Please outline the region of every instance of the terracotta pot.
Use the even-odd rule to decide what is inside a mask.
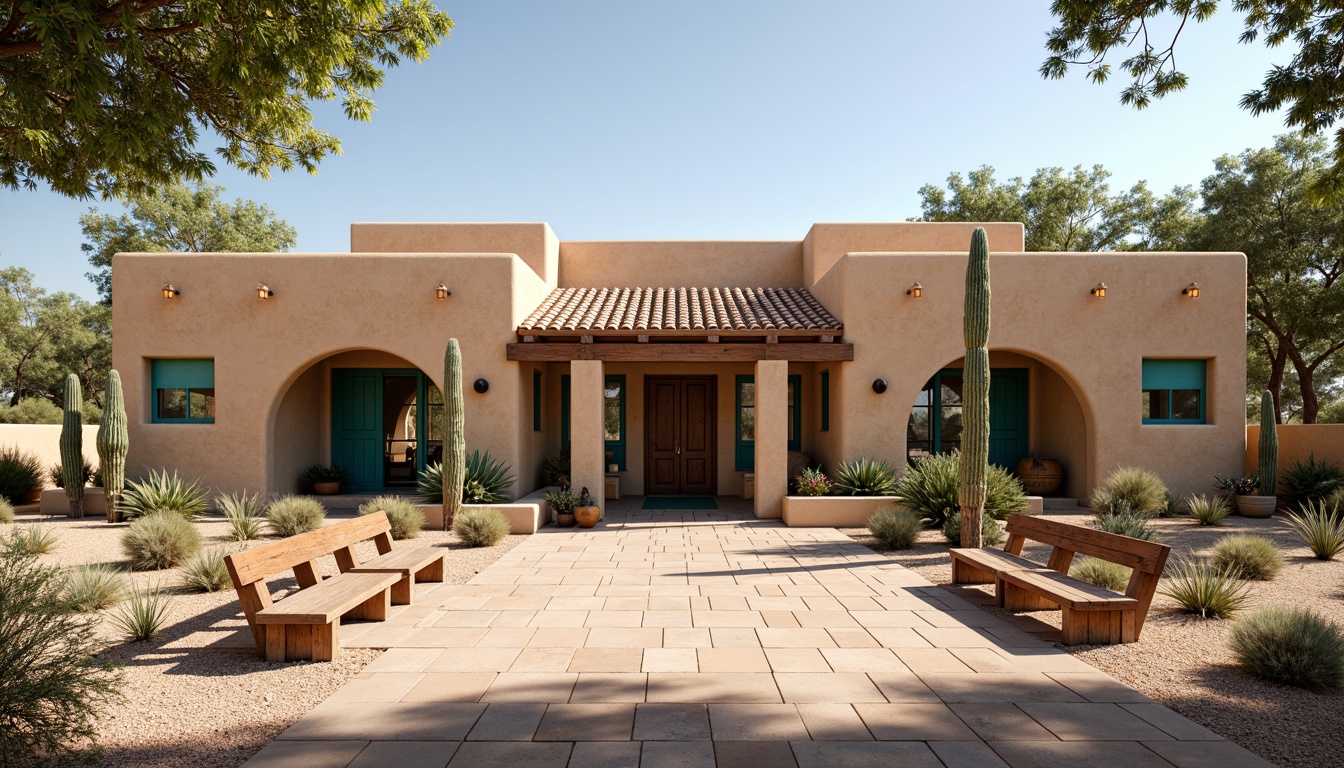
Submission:
[[[1245,495],[1239,494],[1235,496],[1235,504],[1238,512],[1241,516],[1249,518],[1269,518],[1274,514],[1277,498],[1273,496]]]
[[[334,495],[340,492],[341,482],[313,482],[313,492],[317,495]]]
[[[574,510],[575,516],[580,527],[587,528],[591,528],[595,526],[600,518],[600,507],[595,506],[576,506]]]
[[[1015,472],[1021,480],[1028,495],[1046,496],[1057,492],[1062,484],[1063,478],[1063,467],[1057,460],[1028,458],[1023,459],[1017,463]]]
[[[556,513],[555,518],[556,525],[559,527],[572,527],[576,525],[576,518],[574,514],[570,513]]]

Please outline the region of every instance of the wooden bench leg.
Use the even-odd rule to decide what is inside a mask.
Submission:
[[[266,638],[266,661],[271,662],[302,661],[332,661],[339,646],[339,621],[324,625],[294,624],[285,625],[275,624],[263,625]]]
[[[995,582],[995,574],[973,566],[953,556],[952,563],[952,584],[986,584]]]
[[[312,649],[312,661],[331,661],[335,659],[340,646],[339,639],[339,619],[327,624],[313,626]]]
[[[1000,579],[996,583],[996,597],[998,606],[1011,611],[1026,611],[1051,610],[1058,607],[1055,603],[1043,598],[1032,592],[1019,586]]]
[[[443,582],[444,578],[445,558],[441,556],[432,563],[423,568],[415,574],[417,582]]]
[[[1066,608],[1062,608],[1062,644],[1067,645],[1073,645],[1088,644],[1088,612],[1082,611],[1076,611]]]
[[[262,625],[265,643],[265,657],[268,662],[286,662],[286,645],[287,625],[270,624]]]
[[[385,621],[389,617],[391,602],[390,589],[384,589],[380,593],[369,598],[346,614],[350,618],[360,620]]]
[[[412,596],[414,580],[409,573],[391,587],[391,597],[390,602],[394,605],[408,605],[412,603]]]

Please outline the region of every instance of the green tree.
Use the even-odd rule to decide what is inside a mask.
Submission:
[[[214,162],[196,147],[204,130],[222,142],[216,152],[228,163],[259,176],[300,166],[312,173],[324,156],[341,151],[339,139],[313,127],[309,102],[339,100],[349,120],[370,120],[375,105],[370,95],[383,83],[385,71],[404,60],[425,61],[429,49],[450,33],[452,21],[428,0],[338,0],[294,3],[283,0],[214,0],[210,2],[166,2],[162,0],[23,0],[0,4],[0,187],[33,188],[42,181],[61,194],[77,197],[147,194],[157,186],[185,178],[198,181],[216,172]]]
[[[1004,181],[995,180],[993,167],[987,165],[970,172],[966,178],[955,172],[948,177],[946,189],[930,184],[920,188],[922,214],[916,221],[1016,221],[1024,224],[1027,251],[1096,251],[1143,247],[1159,248],[1180,237],[1193,220],[1193,190],[1178,188],[1165,198],[1157,199],[1142,181],[1123,193],[1112,194],[1108,180],[1111,174],[1098,164],[1089,170],[1079,166],[1068,172],[1059,167],[1041,168],[1027,181],[1018,176]]]
[[[281,252],[290,250],[296,242],[296,231],[264,205],[240,199],[231,204],[221,201],[222,186],[203,184],[192,188],[178,182],[151,193],[131,197],[129,214],[116,217],[91,211],[79,218],[87,242],[81,245],[95,271],[88,274],[106,305],[112,303],[110,261],[117,252]]]
[[[1119,70],[1131,80],[1121,91],[1121,102],[1141,110],[1155,99],[1185,89],[1189,77],[1176,68],[1175,50],[1182,32],[1212,17],[1220,0],[1054,0],[1050,9],[1058,24],[1048,32],[1046,48],[1050,54],[1039,70],[1048,79],[1064,78],[1072,66],[1084,67],[1091,81],[1105,84],[1112,73],[1111,51],[1128,48],[1133,54],[1119,62]],[[1265,76],[1260,87],[1245,93],[1239,105],[1256,116],[1286,108],[1285,124],[1309,138],[1330,129],[1344,114],[1344,6],[1336,0],[1231,0],[1232,9],[1243,16],[1244,28],[1238,41],[1248,44],[1260,41],[1272,48],[1288,43],[1293,55],[1286,65],[1275,65]],[[1308,192],[1314,203],[1344,195],[1344,132],[1336,132],[1331,162],[1314,178]],[[1172,32],[1160,35],[1154,27],[1169,23]]]
[[[9,406],[16,407],[28,397],[42,397],[60,406],[64,379],[67,373],[76,373],[94,404],[101,406],[103,379],[111,363],[110,309],[92,304],[72,294],[61,292],[50,294],[34,284],[31,273],[23,267],[0,268],[0,389],[9,395]]]

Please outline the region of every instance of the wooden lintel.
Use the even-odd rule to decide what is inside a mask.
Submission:
[[[853,344],[847,343],[813,344],[743,344],[739,343],[699,344],[669,343],[665,344],[611,343],[598,344],[546,343],[523,344],[511,343],[507,345],[507,359],[511,361],[542,362],[560,362],[576,360],[598,360],[622,362],[744,362],[763,360],[781,360],[805,362],[844,362],[854,360]]]
[[[582,344],[592,344],[594,341],[594,335],[581,335],[580,339]]]
[[[766,336],[766,344],[777,344],[779,340],[778,334],[770,334]]]
[[[707,335],[707,343],[720,343],[720,335]]]

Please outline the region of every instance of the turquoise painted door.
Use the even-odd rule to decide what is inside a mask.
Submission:
[[[344,467],[349,475],[346,487],[351,490],[370,490],[383,488],[383,441],[381,425],[382,387],[383,373],[379,370],[344,369],[332,371],[332,463]]]
[[[990,395],[990,433],[989,462],[1013,471],[1019,459],[1028,456],[1028,393],[1026,369],[992,369]]]
[[[960,448],[962,432],[963,382],[961,369],[944,369],[929,380],[913,406],[907,433],[907,459],[913,462],[932,453],[947,453]],[[1020,368],[991,368],[990,407],[990,438],[989,461],[1011,471],[1019,460],[1028,455],[1028,370]]]

